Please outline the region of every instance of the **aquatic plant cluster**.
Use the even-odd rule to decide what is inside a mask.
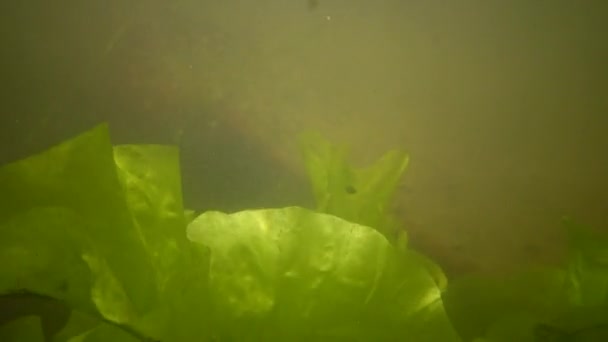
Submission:
[[[359,170],[348,165],[346,151],[313,134],[302,137],[301,145],[318,207],[314,210],[297,207],[249,210],[229,214],[213,211],[199,213],[183,208],[178,150],[175,146],[111,144],[107,125],[101,125],[46,151],[0,168],[0,341],[369,341],[608,341],[608,238],[566,219],[564,224],[570,235],[570,260],[562,267],[527,270],[503,279],[471,277],[448,280],[435,262],[408,247],[406,233],[398,233],[386,207],[407,166],[408,155],[400,151],[390,151],[371,167]]]

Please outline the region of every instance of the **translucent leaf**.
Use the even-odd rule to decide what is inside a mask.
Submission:
[[[179,154],[176,147],[155,145],[122,145],[114,148],[114,157],[116,162],[119,178],[124,188],[128,206],[135,222],[135,231],[153,264],[159,292],[164,292],[170,277],[175,274],[177,264],[181,262],[180,258],[188,256],[184,251],[188,242],[185,234],[186,224],[185,211],[182,203],[181,180],[179,164]]]
[[[209,286],[213,305],[210,309],[223,325],[221,332],[235,338],[246,336],[259,336],[263,339],[291,338],[353,338],[383,336],[421,341],[433,341],[439,336],[443,341],[458,340],[444,313],[438,288],[433,278],[417,259],[400,257],[388,241],[373,229],[329,215],[316,213],[300,208],[293,207],[281,209],[251,210],[229,215],[217,212],[207,212],[195,219],[188,227],[188,238],[210,249]]]
[[[94,278],[91,294],[92,300],[100,314],[106,319],[113,322],[121,324],[127,324],[133,322],[135,318],[130,302],[123,289],[121,284],[115,277],[103,259],[94,256],[90,254],[83,254],[83,258],[89,267]]]
[[[154,313],[167,310],[169,300],[183,289],[174,280],[180,273],[191,271],[191,246],[185,235],[184,210],[182,206],[178,154],[176,148],[157,146],[111,146],[106,126],[102,125],[35,156],[1,167],[0,173],[0,258],[5,266],[0,273],[0,291],[7,292],[25,290],[63,300],[75,309],[99,315],[102,319],[127,326],[136,325]],[[146,327],[160,327],[165,325],[148,323]],[[168,293],[168,287],[175,295]]]
[[[118,178],[108,131],[106,125],[102,125],[39,154],[5,166],[0,169],[0,223],[38,207],[64,208],[75,213],[87,224],[76,227],[81,230],[81,235],[94,242],[96,250],[104,257],[112,270],[121,281],[127,294],[138,312],[143,312],[153,306],[157,298],[155,274],[151,261],[134,226],[123,188]],[[61,244],[47,247],[62,248]],[[44,223],[37,229],[44,230]],[[0,240],[4,233],[0,231]],[[15,229],[29,229],[19,227]]]
[[[10,293],[15,291],[26,290],[65,301],[72,306],[88,312],[96,312],[90,297],[90,290],[94,283],[94,279],[89,268],[82,258],[83,253],[94,253],[91,243],[87,238],[80,233],[79,229],[84,229],[88,223],[69,209],[61,208],[36,208],[14,216],[0,225],[0,264],[2,268],[0,275],[0,293]]]
[[[348,154],[346,148],[330,144],[318,134],[309,133],[301,137],[301,148],[303,152],[305,165],[311,182],[317,203],[317,209],[322,212],[332,214],[347,220],[368,226],[376,229],[392,240],[396,238],[396,226],[389,209],[393,194],[396,190],[407,167],[409,159],[408,155],[402,151],[397,150],[389,151],[372,165],[366,168],[358,169],[348,164]]]

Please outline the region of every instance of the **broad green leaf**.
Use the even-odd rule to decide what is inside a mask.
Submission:
[[[0,264],[2,268],[0,275],[0,293],[10,293],[16,291],[25,290],[62,300],[79,309],[90,312],[95,312],[95,307],[91,299],[90,290],[95,282],[95,276],[82,258],[83,253],[95,253],[90,241],[78,229],[86,229],[87,222],[70,210],[63,208],[36,208],[14,216],[0,225]]]
[[[188,254],[183,252],[187,247],[188,242],[185,234],[186,224],[185,211],[182,203],[181,180],[179,164],[179,154],[177,148],[168,146],[150,145],[122,145],[114,147],[114,158],[116,162],[119,178],[124,189],[127,203],[134,220],[135,231],[153,265],[159,292],[163,294],[170,279],[179,268],[180,259]]]
[[[439,290],[433,278],[417,258],[400,256],[386,238],[371,228],[347,221],[331,215],[317,213],[297,207],[244,211],[229,215],[218,212],[208,212],[201,215],[188,226],[188,238],[207,247],[210,251],[209,290],[212,300],[211,313],[216,317],[220,335],[238,339],[248,336],[257,336],[263,340],[292,339],[296,338],[330,340],[370,338],[378,337],[411,339],[418,341],[435,341],[438,336],[443,341],[458,341],[443,309]]]
[[[366,318],[373,326],[365,340],[382,340],[390,341],[405,335],[405,340],[424,341],[459,341],[460,339],[455,332],[444,308],[441,296],[441,290],[437,285],[437,281],[429,271],[425,262],[421,262],[420,255],[410,252],[406,253],[398,252],[389,257],[380,286],[373,301],[368,308]],[[398,335],[391,335],[390,331],[399,331]]]
[[[65,301],[73,308],[97,315],[103,320],[128,326],[139,326],[161,334],[165,325],[149,319],[163,312],[166,319],[169,315],[170,302],[183,291],[187,284],[178,284],[177,279],[184,280],[183,274],[192,273],[192,247],[185,234],[186,223],[182,206],[178,154],[176,148],[159,146],[111,146],[106,126],[102,125],[35,156],[1,167],[0,172],[0,255],[3,267],[0,273],[0,292],[7,293],[23,290]]]
[[[119,323],[130,323],[135,317],[131,304],[112,272],[96,252],[90,240],[82,235],[82,230],[86,230],[87,223],[69,210],[62,208],[38,208],[20,215],[16,215],[0,227],[4,239],[0,241],[0,263],[3,267],[0,273],[0,294],[18,293],[23,290],[32,295],[52,298],[65,302],[72,308],[95,315],[102,319]]]
[[[443,292],[447,289],[448,284],[448,280],[446,276],[441,267],[428,257],[422,254],[412,250],[406,250],[404,251],[400,251],[401,254],[405,254],[405,258],[410,258],[414,260],[419,264],[425,267],[429,274],[433,279],[438,288]]]
[[[186,236],[186,224],[195,218],[194,211],[184,210],[182,202],[181,182],[178,151],[175,147],[154,145],[122,145],[114,148],[114,155],[120,180],[126,191],[127,202],[134,220],[136,230],[154,266],[158,290],[161,295],[159,305],[134,324],[138,330],[147,332],[151,336],[159,336],[164,340],[187,341],[204,338],[208,333],[205,308],[208,302],[206,290],[208,263],[207,254],[198,252]]]
[[[158,296],[153,265],[137,231],[134,226],[123,188],[117,175],[116,166],[107,128],[104,124],[39,154],[0,168],[0,223],[39,207],[63,208],[74,213],[86,223],[77,227],[80,231],[78,238],[83,237],[82,245],[94,243],[96,251],[104,258],[121,283],[136,312],[144,312],[153,306]],[[46,249],[61,249],[70,247],[48,243]],[[41,231],[45,229],[45,224],[39,221],[37,229]],[[1,240],[6,232],[4,228],[0,233]],[[29,227],[14,227],[14,229],[32,229]],[[57,235],[65,234],[65,230],[60,230]],[[79,253],[80,249],[76,248],[72,253]],[[31,239],[41,238],[32,234]],[[52,221],[56,219],[49,216],[48,220]],[[43,236],[54,234],[50,231]],[[85,276],[81,281],[88,280]],[[24,251],[12,251],[20,253]]]
[[[115,277],[111,270],[103,259],[90,254],[84,253],[82,257],[89,267],[93,276],[93,282],[91,290],[91,298],[101,316],[110,321],[121,324],[129,324],[134,322],[136,318],[129,299],[125,293],[121,283]]]
[[[162,301],[155,310],[140,318],[133,327],[137,331],[145,332],[149,336],[155,337],[160,341],[213,341],[215,322],[210,306],[210,296],[208,288],[209,254],[206,247],[190,242],[180,251],[183,256],[174,266],[174,273],[169,279],[165,286]]]

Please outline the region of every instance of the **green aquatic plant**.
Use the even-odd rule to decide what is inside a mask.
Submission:
[[[351,165],[348,160],[348,152],[346,147],[333,144],[323,138],[319,133],[304,133],[300,138],[300,144],[306,168],[317,204],[317,211],[332,214],[350,221],[372,227],[382,233],[390,240],[405,239],[405,232],[399,231],[397,222],[390,211],[390,204],[407,168],[409,160],[408,154],[400,150],[391,150],[385,154],[373,164],[365,168],[357,168]]]
[[[178,152],[174,147],[150,145],[111,145],[107,126],[102,125],[46,151],[0,168],[0,304],[27,299],[32,311],[11,313],[11,307],[1,308],[0,337],[4,341],[258,341],[279,340],[302,341],[391,341],[400,339],[419,341],[460,341],[443,308],[441,289],[429,268],[428,260],[404,247],[397,249],[384,236],[368,226],[327,214],[296,207],[244,211],[232,214],[209,212],[197,215],[183,207]],[[38,314],[35,306],[52,302],[57,312],[49,315]],[[66,314],[63,321],[52,320],[48,316],[59,316],[59,310]]]
[[[209,307],[223,336],[228,336],[237,341],[247,340],[252,334],[262,341],[294,340],[299,341],[386,341],[400,338],[421,341],[459,341],[444,312],[439,289],[431,275],[415,254],[400,255],[384,237],[373,229],[331,215],[321,214],[297,207],[245,211],[229,215],[217,212],[208,212],[201,215],[188,226],[188,237],[209,249],[211,257],[209,273],[209,292],[212,303]],[[252,329],[234,329],[244,326]]]
[[[192,248],[184,233],[185,220],[182,206],[177,149],[163,146],[111,146],[107,126],[100,126],[42,153],[0,168],[0,266],[0,293],[11,295],[15,292],[23,291],[60,300],[79,312],[86,313],[131,330],[150,314],[155,314],[175,299],[182,280],[192,262]]]
[[[300,145],[305,165],[317,204],[316,211],[326,213],[373,228],[385,236],[398,251],[407,251],[408,257],[416,257],[420,263],[427,267],[427,271],[431,274],[442,291],[447,287],[447,278],[439,265],[424,255],[407,248],[408,239],[407,233],[399,224],[390,209],[394,194],[401,182],[409,162],[409,155],[403,151],[395,149],[388,152],[371,165],[365,168],[357,168],[349,163],[347,150],[345,146],[333,144],[315,132],[309,132],[300,136]]]
[[[36,342],[153,341],[487,341],[608,341],[608,236],[567,219],[563,221],[569,237],[570,257],[562,267],[540,267],[501,278],[469,276],[447,281],[438,264],[390,238],[391,219],[386,206],[407,164],[407,156],[401,152],[391,152],[363,172],[348,165],[343,150],[317,137],[305,144],[306,162],[319,205],[317,212],[299,207],[250,210],[229,214],[213,211],[197,214],[183,206],[178,148],[154,145],[111,145],[107,126],[101,125],[40,154],[0,167],[0,340]]]

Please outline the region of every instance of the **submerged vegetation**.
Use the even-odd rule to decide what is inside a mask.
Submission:
[[[101,125],[43,153],[0,167],[0,341],[368,341],[608,341],[608,238],[567,218],[563,223],[570,236],[570,258],[563,267],[532,269],[501,279],[472,276],[447,280],[438,264],[407,247],[405,233],[399,234],[387,206],[407,166],[408,155],[400,151],[391,151],[369,168],[359,170],[348,165],[346,152],[315,135],[304,136],[301,147],[317,203],[316,211],[297,207],[251,210],[228,214],[214,211],[196,213],[183,207],[178,151],[176,147],[152,145],[111,145],[107,126]]]

